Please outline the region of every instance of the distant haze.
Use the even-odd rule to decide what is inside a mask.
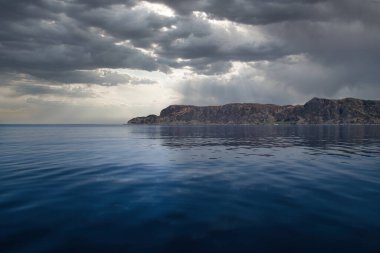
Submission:
[[[313,97],[339,98],[354,97],[365,99],[380,99],[380,1],[374,0],[242,0],[220,1],[215,0],[149,1],[119,0],[0,0],[0,123],[122,123],[135,116],[157,113],[163,108],[171,104],[215,105],[236,102],[249,102],[283,104],[302,104]]]

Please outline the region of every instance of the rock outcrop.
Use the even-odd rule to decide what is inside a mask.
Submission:
[[[228,104],[220,106],[203,106],[181,105],[172,105],[162,110],[159,116],[154,115],[150,115],[146,117],[139,117],[131,119],[128,123],[131,124],[380,124],[380,101],[374,100],[363,100],[351,98],[336,100],[317,98],[313,98],[304,105],[291,105],[281,106],[272,104],[240,103]]]

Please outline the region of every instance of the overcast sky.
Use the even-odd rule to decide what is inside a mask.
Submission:
[[[118,0],[0,0],[0,123],[122,123],[133,117],[155,113],[171,104],[215,105],[236,102],[248,102],[286,104],[300,104],[316,96],[331,98],[354,97],[366,99],[380,99],[380,0],[225,0],[158,0],[150,1]]]

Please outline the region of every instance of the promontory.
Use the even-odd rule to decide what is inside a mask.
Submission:
[[[250,103],[236,103],[217,106],[171,105],[161,111],[160,116],[152,115],[144,117],[139,117],[131,119],[128,123],[131,124],[380,124],[380,100],[364,100],[352,98],[346,98],[337,100],[321,98],[314,98],[303,105],[282,105]]]

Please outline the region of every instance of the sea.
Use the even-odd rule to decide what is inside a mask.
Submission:
[[[380,252],[380,126],[368,125],[211,125],[207,126],[115,125],[0,125],[0,253],[15,252],[166,252],[346,252]]]

